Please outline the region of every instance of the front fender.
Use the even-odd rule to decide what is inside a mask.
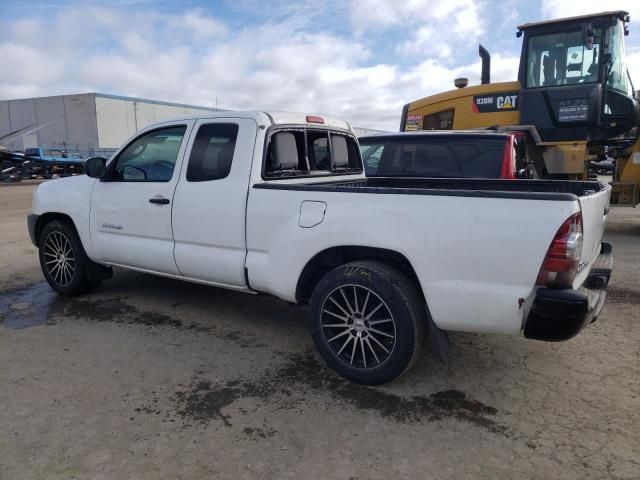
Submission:
[[[46,181],[40,184],[34,191],[32,199],[32,213],[41,217],[46,214],[62,214],[68,216],[73,222],[85,250],[89,258],[93,259],[93,248],[90,235],[90,213],[91,193],[96,180],[85,175],[81,175]]]

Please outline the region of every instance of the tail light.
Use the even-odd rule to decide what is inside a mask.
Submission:
[[[505,143],[500,174],[500,178],[505,179],[516,179],[516,167],[515,162],[516,156],[514,148],[514,136],[510,135]]]
[[[570,288],[578,271],[579,261],[581,257],[583,240],[583,229],[582,214],[578,212],[567,219],[558,230],[550,246],[543,263],[537,279],[537,284],[548,287],[555,288]]]
[[[324,124],[324,118],[319,116],[313,115],[307,115],[306,118],[307,123],[313,123]]]

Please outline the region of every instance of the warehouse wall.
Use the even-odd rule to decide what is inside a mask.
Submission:
[[[101,154],[106,155],[120,146],[137,131],[152,123],[176,117],[196,114],[213,110],[206,107],[199,107],[147,100],[90,93],[84,94],[0,101],[0,137],[14,131],[30,126],[40,126],[37,130],[6,143],[7,147],[14,150],[21,150],[32,147],[48,147],[65,148],[70,152],[78,152],[84,155]]]
[[[40,146],[64,148],[72,152],[77,151],[88,151],[96,144],[97,134],[95,116],[95,106],[93,93],[76,95],[60,96],[4,101],[0,102],[0,136],[19,129],[33,125],[42,127],[32,133],[20,137],[7,144],[9,148],[19,150],[27,148]]]
[[[95,101],[96,117],[98,136],[97,146],[101,148],[117,148],[128,138],[136,132],[135,107],[132,101],[117,100],[108,98],[96,97]]]
[[[83,94],[0,101],[0,137],[18,129],[33,125],[43,126],[31,134],[24,135],[6,144],[10,149],[17,150],[33,147],[47,147],[66,148],[70,153],[78,152],[84,155],[108,155],[123,144],[127,139],[149,124],[187,115],[195,115],[209,112],[216,109],[95,93]],[[378,130],[353,127],[357,135],[382,133]]]
[[[120,146],[136,132],[150,124],[173,118],[210,112],[215,109],[205,107],[199,108],[186,105],[174,105],[148,100],[134,99],[96,94],[95,100],[98,138],[98,147],[104,149],[114,149]]]
[[[387,133],[395,133],[389,131],[359,127],[352,126],[352,129],[357,137],[373,135],[377,135]]]

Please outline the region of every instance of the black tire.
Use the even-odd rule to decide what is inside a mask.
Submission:
[[[327,273],[316,286],[311,297],[309,312],[312,336],[318,350],[329,366],[342,376],[355,383],[373,385],[386,383],[400,376],[410,368],[419,356],[425,335],[426,311],[423,298],[415,285],[399,270],[384,263],[373,261],[356,261],[336,268]],[[376,308],[381,301],[382,306]],[[386,319],[388,312],[390,319]]]
[[[74,296],[89,292],[97,287],[100,282],[88,280],[86,271],[87,263],[91,262],[86,255],[76,231],[72,225],[62,220],[52,220],[44,226],[40,234],[38,246],[40,265],[46,280],[54,291],[66,296]]]

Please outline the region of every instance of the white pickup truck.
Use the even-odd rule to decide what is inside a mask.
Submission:
[[[331,367],[353,382],[379,385],[405,372],[419,354],[426,332],[437,352],[446,353],[447,331],[509,334],[550,341],[569,339],[600,314],[612,266],[611,246],[601,241],[609,205],[610,187],[596,182],[504,180],[365,178],[356,138],[346,122],[304,114],[249,112],[226,112],[198,118],[184,118],[152,125],[137,134],[108,160],[95,157],[86,162],[87,175],[45,182],[35,190],[28,225],[32,241],[37,247],[44,276],[54,290],[66,296],[89,291],[111,275],[111,265],[251,293],[266,293],[297,304],[309,304],[310,327],[317,349]]]

